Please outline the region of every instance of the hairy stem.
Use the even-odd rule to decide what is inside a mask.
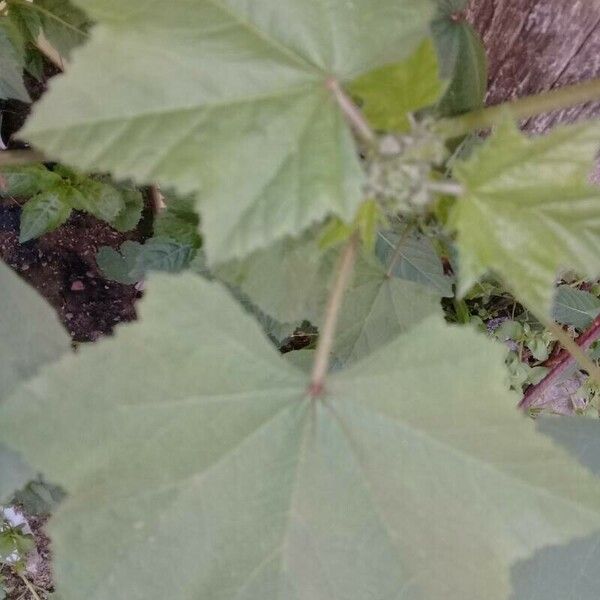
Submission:
[[[343,250],[340,260],[338,271],[327,304],[324,324],[320,334],[314,362],[309,391],[310,395],[314,398],[319,396],[323,393],[330,362],[332,345],[334,341],[337,323],[345,292],[350,282],[356,259],[359,243],[358,233],[354,233]]]
[[[12,150],[8,151],[0,151],[0,166],[15,166],[44,162],[46,159],[42,153],[32,150]]]
[[[23,575],[21,573],[17,572],[17,574],[23,582],[31,594],[34,599],[35,600],[41,600],[41,599],[35,588],[31,582]]]
[[[599,381],[600,371],[593,361],[585,353],[600,336],[600,315],[585,332],[575,341],[556,324],[549,327],[565,350],[560,353],[553,368],[541,382],[529,388],[518,406],[524,409],[528,409],[535,406],[548,390],[555,386],[562,376],[578,363],[594,378]]]
[[[465,191],[463,187],[460,183],[451,180],[441,181],[431,181],[426,183],[427,189],[432,192],[437,193],[444,195],[456,197],[460,197],[464,195]]]
[[[344,115],[361,139],[371,146],[376,140],[376,136],[361,111],[347,95],[337,80],[333,77],[328,79],[326,85],[333,95]]]
[[[600,99],[600,79],[593,79],[582,83],[571,85],[486,108],[470,112],[456,117],[443,119],[438,122],[435,127],[437,132],[447,138],[453,138],[465,135],[475,130],[487,129],[501,123],[508,112],[516,119],[523,119],[554,110],[558,110]]]
[[[162,193],[158,184],[152,184],[148,189],[152,208],[154,215],[158,215],[162,213],[166,208],[166,204],[165,199]]]

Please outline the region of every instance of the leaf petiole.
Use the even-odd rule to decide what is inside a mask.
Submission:
[[[455,117],[442,119],[435,124],[435,131],[447,139],[463,136],[475,130],[487,129],[504,122],[507,113],[512,114],[515,119],[519,120],[550,111],[563,109],[600,99],[600,79],[593,79],[588,81],[544,92],[486,108],[477,110]]]
[[[340,258],[339,267],[328,301],[325,314],[324,324],[318,340],[309,389],[310,396],[316,398],[323,393],[325,380],[328,372],[331,356],[331,351],[333,344],[339,315],[345,293],[349,285],[356,261],[359,244],[359,236],[356,231],[350,238],[345,247]]]

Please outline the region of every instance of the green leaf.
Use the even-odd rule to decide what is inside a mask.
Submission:
[[[567,285],[563,285],[558,288],[555,299],[553,310],[553,319],[562,324],[572,326],[582,330],[588,327],[600,313],[600,299],[591,293],[581,290],[573,288]]]
[[[40,192],[61,183],[62,181],[59,175],[49,170],[44,165],[29,165],[25,166],[2,166],[0,169],[0,197],[5,198],[9,197],[18,198],[29,198]]]
[[[0,17],[0,99],[12,98],[26,102],[31,102],[30,98],[23,81],[24,55],[24,41],[15,25],[6,17]]]
[[[143,279],[148,272],[152,271],[179,272],[189,265],[194,255],[194,251],[192,247],[167,238],[151,238],[143,244],[131,241],[124,242],[118,251],[109,247],[101,247],[96,256],[98,266],[107,278],[125,284],[133,284]]]
[[[112,185],[86,177],[80,177],[76,185],[74,185],[69,196],[69,202],[72,207],[77,210],[84,211],[104,221],[111,223],[118,219],[118,217],[126,211],[127,207],[122,193]]]
[[[4,400],[25,380],[34,376],[43,365],[55,360],[70,349],[70,339],[51,308],[31,287],[24,282],[8,267],[0,262],[0,351],[0,402]],[[7,449],[0,440],[0,503],[34,476],[33,472],[16,453]]]
[[[513,569],[513,583],[514,593],[510,600],[521,600],[525,598],[533,600],[563,599],[576,600],[597,600],[600,578],[597,567],[600,556],[600,534],[594,535],[560,546],[554,546],[536,552],[529,560],[518,563]],[[538,428],[563,446],[596,475],[600,475],[600,424],[597,419],[589,419],[578,417],[545,417],[538,419]]]
[[[189,198],[183,199],[175,197],[176,198],[168,198],[166,209],[158,215],[154,222],[154,235],[162,237],[167,237],[175,240],[181,243],[197,248],[201,246],[201,239],[198,233],[199,223],[199,218],[194,206],[194,198]]]
[[[422,284],[434,290],[443,297],[450,297],[454,295],[452,287],[453,279],[445,275],[442,263],[430,239],[426,237],[412,234],[404,240],[399,251],[399,256],[393,267],[392,276]],[[378,234],[376,252],[383,264],[389,265],[394,257],[401,237],[394,232],[386,231]]]
[[[442,116],[452,116],[473,110],[482,107],[487,90],[487,60],[484,46],[478,34],[469,23],[463,19],[455,20],[451,15],[462,10],[461,6],[464,2],[449,2],[447,6],[441,9],[440,16],[432,22],[432,31],[437,48],[440,64],[440,76],[449,82],[444,95],[438,104],[437,111]]]
[[[87,40],[87,32],[91,23],[83,11],[68,0],[35,0],[35,4],[38,8],[33,8],[39,15],[44,35],[61,56],[68,59],[72,50]]]
[[[180,0],[165,10],[162,3],[130,0],[124,12],[123,3],[112,0],[79,0],[79,4],[97,24],[87,45],[79,51],[66,75],[53,83],[51,92],[40,102],[22,134],[46,154],[85,171],[112,172],[116,177],[173,186],[181,194],[197,193],[197,205],[202,216],[206,253],[210,264],[242,257],[288,235],[295,235],[332,213],[349,222],[361,202],[363,176],[352,136],[327,84],[332,76],[344,84],[369,71],[408,56],[426,34],[432,6],[428,0],[379,0],[375,11],[372,0],[332,1],[283,0],[274,4],[258,0]],[[104,101],[90,102],[90,94]]]
[[[464,293],[488,270],[495,272],[522,302],[541,318],[550,314],[554,290],[553,283],[561,269],[571,268],[592,279],[600,273],[600,248],[597,241],[600,230],[600,191],[585,182],[600,142],[598,127],[589,124],[561,127],[544,137],[530,138],[523,135],[512,122],[507,120],[466,162],[457,162],[453,174],[464,186],[467,194],[452,208],[451,225],[456,228],[459,253],[459,292]]]
[[[114,219],[110,221],[111,226],[117,230],[123,232],[131,231],[136,228],[141,218],[144,205],[144,200],[140,191],[134,188],[119,190],[124,206]]]
[[[387,276],[386,270],[374,257],[363,254],[357,262],[353,281],[346,294],[339,317],[338,331],[333,348],[333,355],[343,362],[354,362],[372,353],[436,312],[441,313],[439,297],[420,285]],[[324,305],[315,323],[320,324],[324,310]]]
[[[361,99],[363,112],[373,127],[379,130],[402,132],[410,131],[411,127],[408,115],[420,109],[433,105],[441,95],[444,85],[439,76],[437,54],[431,39],[426,39],[410,57],[399,63],[386,66],[364,75],[350,85],[349,89],[351,93]]]
[[[24,243],[43,234],[56,229],[67,221],[71,213],[71,206],[64,201],[62,191],[58,187],[49,191],[41,192],[29,200],[23,207],[21,213],[19,242]]]
[[[307,398],[308,376],[287,363],[221,287],[189,274],[154,279],[141,306],[141,323],[120,328],[115,338],[102,341],[49,369],[27,385],[0,410],[0,434],[70,493],[50,523],[58,590],[64,600],[129,598],[160,599],[173,596],[217,600],[282,600],[308,598],[423,598],[454,600],[504,600],[509,594],[509,565],[540,548],[590,533],[600,526],[600,485],[513,408],[516,398],[505,390],[504,348],[469,329],[450,327],[438,317],[427,320],[380,352],[329,378],[326,397]],[[177,556],[165,570],[165,556]]]
[[[285,239],[276,243],[271,247],[256,252],[243,261],[233,261],[217,269],[215,274],[217,278],[238,289],[264,312],[281,322],[296,322],[305,319],[312,320],[319,316],[321,296],[325,293],[333,265],[334,260],[325,261],[318,242],[313,235],[308,234],[300,239]]]

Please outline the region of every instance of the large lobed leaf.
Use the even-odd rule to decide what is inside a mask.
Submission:
[[[162,599],[168,597],[220,600],[286,600],[396,598],[411,600],[501,600],[509,594],[509,565],[544,545],[561,543],[600,527],[600,485],[514,410],[514,399],[504,384],[503,348],[473,331],[451,327],[436,316],[349,369],[330,376],[324,398],[307,398],[308,377],[278,356],[257,326],[218,285],[189,274],[177,278],[162,276],[151,281],[138,324],[120,328],[115,339],[104,340],[53,366],[25,386],[0,411],[0,434],[70,493],[50,525],[59,592],[64,600]]]
[[[70,339],[52,310],[38,295],[32,288],[25,283],[8,267],[0,261],[0,402],[7,398],[22,382],[33,377],[42,366],[58,358],[70,348]],[[13,452],[8,450],[0,440],[0,502],[34,475],[33,471]]]
[[[600,144],[600,128],[590,124],[561,127],[544,137],[529,138],[520,133],[512,121],[507,120],[469,160],[455,164],[454,175],[465,185],[466,195],[454,207],[451,219],[457,231],[460,262],[459,292],[465,293],[488,269],[498,274],[522,302],[541,318],[549,316],[554,292],[554,282],[561,269],[572,268],[584,276],[594,279],[600,272],[600,191],[585,182]]]
[[[53,157],[85,170],[104,171],[146,182],[158,181],[176,187],[183,195],[195,191],[202,214],[208,260],[213,263],[245,255],[282,237],[296,234],[332,212],[347,221],[352,218],[361,200],[362,175],[351,134],[326,84],[332,76],[344,83],[372,69],[405,58],[425,34],[432,7],[428,0],[331,0],[283,0],[273,3],[262,0],[175,0],[167,11],[161,2],[103,0],[77,0],[98,24],[87,47],[76,53],[69,74],[51,84],[51,93],[42,100],[22,135]]]
[[[339,316],[338,333],[332,349],[334,356],[345,363],[361,359],[383,346],[436,312],[441,314],[440,297],[432,291],[418,284],[389,275],[386,269],[375,257],[362,253],[357,262],[353,279],[346,294]],[[321,326],[325,305],[324,301],[316,323]]]

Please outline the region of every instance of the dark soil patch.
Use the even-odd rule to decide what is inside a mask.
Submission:
[[[22,245],[18,241],[20,207],[16,202],[6,201],[0,205],[0,257],[44,296],[55,309],[75,342],[93,341],[105,334],[109,334],[118,323],[134,320],[136,316],[134,303],[142,295],[135,287],[106,280],[96,266],[95,256],[98,249],[103,246],[119,247],[126,239],[141,239],[138,232],[124,234],[117,232],[107,225],[88,215],[76,212],[64,226],[35,240]]]

